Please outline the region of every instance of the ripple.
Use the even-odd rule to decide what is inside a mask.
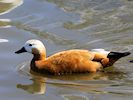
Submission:
[[[23,4],[23,0],[1,0],[0,2],[1,8],[0,6],[1,11],[0,9],[0,15],[6,14],[7,13],[11,11],[22,4]]]
[[[0,28],[6,28],[11,27],[10,22],[12,21],[9,19],[0,19]]]
[[[0,43],[3,42],[9,42],[9,40],[5,39],[0,39]]]
[[[28,78],[31,76],[30,71],[30,62],[24,62],[20,64],[16,67],[16,71],[19,73],[21,74],[19,75],[22,75]]]
[[[35,28],[28,25],[23,24],[19,23],[14,23],[13,25],[20,29],[22,29],[26,31],[30,31],[31,33],[36,34],[41,37],[43,37],[43,39],[46,39],[56,44],[63,45],[68,45],[75,44],[75,41],[74,40],[66,39],[62,37],[55,34],[49,33],[50,32],[41,31]]]
[[[88,97],[81,94],[80,95],[74,94],[66,94],[61,96],[66,100],[89,100],[89,98]]]

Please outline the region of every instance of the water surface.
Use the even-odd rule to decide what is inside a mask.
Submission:
[[[133,54],[127,57],[121,59],[112,67],[107,69],[103,72],[99,72],[95,74],[88,74],[90,73],[82,74],[67,75],[59,76],[41,75],[34,73],[29,73],[29,63],[33,56],[29,54],[25,54],[17,55],[13,53],[20,48],[28,39],[38,39],[42,41],[45,45],[47,49],[47,55],[50,55],[56,52],[63,50],[76,48],[85,49],[103,48],[107,50],[122,51],[128,51],[133,52],[133,1],[131,0],[22,0],[0,0],[0,56],[0,62],[1,66],[0,75],[0,98],[8,100],[45,100],[94,100],[132,100],[133,96],[133,63],[129,63],[130,60],[133,60]]]

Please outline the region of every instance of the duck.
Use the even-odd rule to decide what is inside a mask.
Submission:
[[[26,42],[22,48],[15,52],[17,54],[23,53],[26,52],[33,54],[33,57],[30,64],[30,69],[31,71],[43,74],[47,74],[46,73],[53,75],[60,75],[64,73],[70,74],[75,73],[86,73],[86,72],[90,73],[94,73],[107,67],[111,66],[118,60],[123,57],[127,56],[131,54],[130,52],[119,52],[107,51],[103,49],[94,49],[90,50],[80,49],[74,49],[61,51],[54,54],[48,57],[46,55],[46,49],[44,45],[40,40],[32,39]]]

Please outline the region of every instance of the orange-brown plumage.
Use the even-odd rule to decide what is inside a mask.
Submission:
[[[102,66],[100,62],[92,61],[94,57],[94,54],[86,50],[67,50],[69,51],[64,51],[53,55],[45,59],[37,60],[36,60],[33,58],[31,66],[34,67],[36,67],[36,65],[39,70],[40,70],[44,69],[51,73],[57,74],[60,73],[69,73],[76,72],[74,73],[83,72],[96,72],[99,68],[103,67]]]
[[[46,58],[46,50],[44,46],[40,41],[36,40],[31,40],[27,41],[24,47],[20,50],[15,53],[21,53],[22,51],[29,52],[33,54],[33,58],[31,62],[31,70],[36,71],[34,72],[44,73],[48,73],[56,75],[66,73],[76,73],[91,72],[95,72],[104,67],[111,65],[121,57],[117,58],[115,58],[112,63],[109,57],[108,59],[108,57],[109,55],[112,59],[112,55],[110,55],[107,53],[93,51],[83,50],[76,49],[72,50],[68,50],[57,53],[51,56]],[[125,55],[126,56],[130,54]]]

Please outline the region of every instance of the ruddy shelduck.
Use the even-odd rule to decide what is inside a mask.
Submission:
[[[19,50],[14,53],[20,54],[18,53],[28,52],[33,54],[33,58],[31,62],[31,69],[32,71],[44,74],[47,73],[55,75],[59,75],[65,73],[79,73],[92,72],[96,72],[101,69],[106,67],[111,66],[119,59],[122,57],[128,56],[131,53],[129,52],[122,52],[124,53],[118,52],[114,52],[106,51],[103,49],[92,49],[91,51],[87,50],[83,50],[77,49],[62,51],[48,57],[46,57],[46,49],[42,42],[41,41],[32,39],[33,40],[28,40],[23,47]]]

